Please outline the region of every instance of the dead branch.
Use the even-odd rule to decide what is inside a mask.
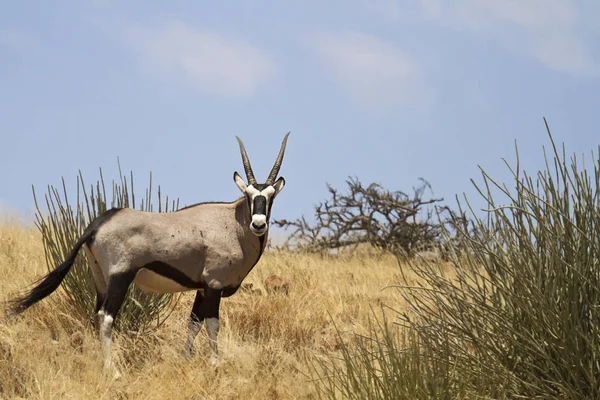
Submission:
[[[416,251],[430,249],[440,244],[442,225],[434,220],[436,216],[433,206],[444,199],[435,197],[425,198],[426,192],[431,190],[429,183],[420,178],[420,186],[414,187],[411,195],[398,191],[389,191],[375,182],[365,187],[357,178],[350,178],[346,181],[349,192],[341,193],[330,185],[328,187],[330,198],[315,206],[314,224],[308,223],[304,216],[294,221],[280,220],[273,221],[276,225],[292,231],[284,247],[300,248],[312,252],[328,251],[361,244],[369,244],[379,249],[404,252],[407,256]]]

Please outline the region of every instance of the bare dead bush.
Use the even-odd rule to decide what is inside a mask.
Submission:
[[[439,247],[442,242],[443,221],[441,223],[434,206],[444,200],[434,197],[429,183],[423,179],[410,195],[401,191],[390,191],[377,183],[372,183],[367,186],[363,185],[357,178],[349,178],[346,182],[349,190],[343,194],[328,184],[330,198],[315,206],[315,224],[309,223],[304,216],[294,221],[280,220],[273,221],[277,226],[293,230],[282,247],[299,249],[311,252],[321,252],[367,244],[379,249],[397,252],[410,256],[417,251],[428,250]]]

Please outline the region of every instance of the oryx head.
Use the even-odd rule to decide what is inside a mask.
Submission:
[[[233,177],[236,184],[245,196],[248,202],[251,216],[250,229],[256,236],[260,236],[264,235],[268,228],[271,207],[274,199],[283,188],[285,184],[284,178],[280,177],[276,180],[278,174],[283,160],[287,139],[290,133],[287,133],[284,138],[279,153],[272,169],[265,183],[261,184],[257,183],[251,167],[250,162],[243,143],[240,138],[236,136],[239,144],[243,163],[248,182],[247,184],[239,174],[235,172]]]

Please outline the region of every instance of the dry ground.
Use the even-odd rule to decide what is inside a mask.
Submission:
[[[221,307],[220,366],[215,372],[208,363],[209,351],[205,337],[199,335],[195,343],[196,352],[188,362],[179,355],[186,336],[187,319],[194,297],[193,291],[185,294],[166,323],[153,334],[145,337],[116,335],[114,342],[124,376],[117,380],[102,372],[99,342],[92,328],[70,314],[61,289],[14,320],[0,319],[0,398],[55,399],[277,399],[314,398],[314,386],[305,375],[307,362],[312,357],[338,351],[340,343],[333,323],[351,343],[353,333],[366,332],[372,310],[383,304],[402,309],[403,301],[395,289],[381,290],[384,286],[399,282],[401,271],[394,257],[373,252],[365,252],[351,256],[327,257],[281,253],[267,253],[245,281],[262,290],[262,294],[239,293],[223,301]],[[46,273],[46,268],[41,239],[36,229],[5,217],[0,223],[0,302],[6,299]],[[280,274],[292,281],[289,294],[266,294],[262,282],[272,274]],[[404,267],[404,272],[411,279],[410,271]]]

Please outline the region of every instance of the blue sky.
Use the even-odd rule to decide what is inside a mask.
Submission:
[[[326,182],[342,189],[348,176],[356,176],[365,183],[375,181],[390,189],[409,191],[421,176],[431,183],[436,194],[452,204],[455,193],[466,193],[479,205],[469,178],[477,178],[479,164],[500,181],[510,178],[500,158],[514,159],[514,140],[518,141],[523,167],[534,171],[542,167],[541,146],[548,143],[542,117],[547,116],[556,140],[566,143],[568,151],[588,154],[600,144],[595,115],[600,108],[600,3],[593,1],[529,0],[285,1],[178,1],[162,2],[97,0],[93,1],[1,2],[0,12],[0,205],[29,216],[33,208],[31,184],[41,191],[48,184],[59,185],[62,175],[73,189],[78,168],[91,183],[101,166],[107,179],[117,178],[117,156],[125,171],[134,170],[139,188],[145,183],[150,170],[164,192],[186,204],[211,200],[233,200],[240,195],[232,179],[233,170],[243,171],[235,135],[244,140],[258,180],[266,178],[285,132],[292,131],[281,173],[288,183],[274,207],[274,217],[291,219],[311,212],[314,204],[327,197]]]

